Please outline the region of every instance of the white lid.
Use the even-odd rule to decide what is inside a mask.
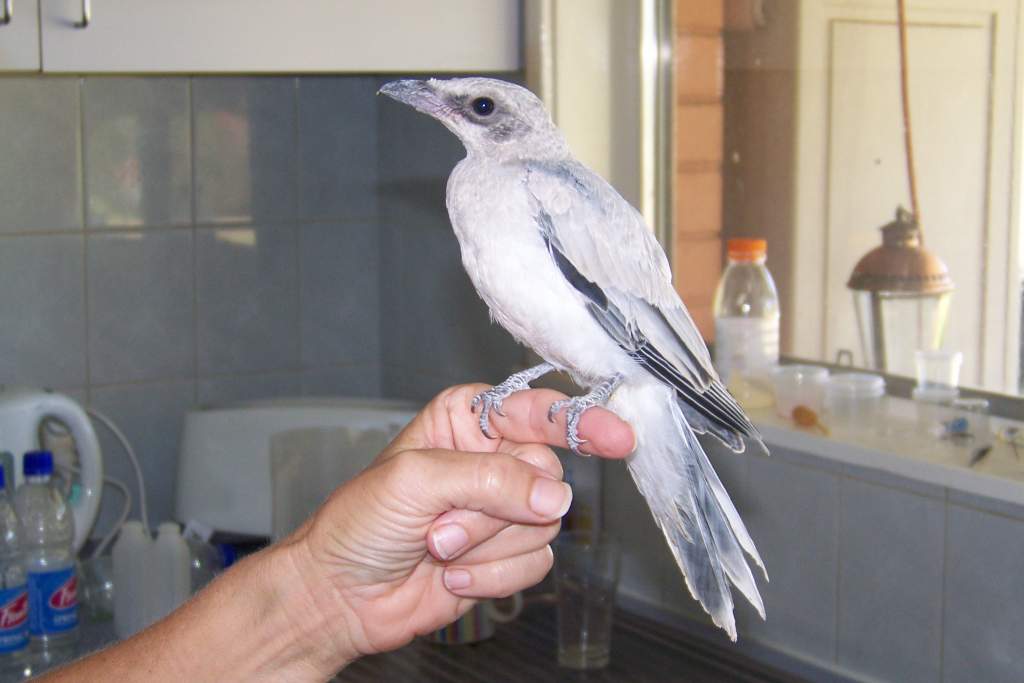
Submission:
[[[853,398],[873,398],[882,396],[885,392],[885,382],[883,378],[876,375],[864,373],[845,373],[831,376],[826,387],[826,391],[829,395]]]

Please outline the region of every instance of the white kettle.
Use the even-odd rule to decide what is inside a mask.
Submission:
[[[15,482],[18,486],[23,482],[22,462],[25,452],[39,449],[40,424],[44,418],[53,417],[65,423],[74,439],[80,462],[80,494],[72,508],[74,516],[74,551],[78,552],[88,537],[97,514],[101,498],[103,477],[101,451],[95,431],[85,412],[76,402],[64,395],[38,389],[14,387],[0,387],[0,451],[8,451],[14,455]]]

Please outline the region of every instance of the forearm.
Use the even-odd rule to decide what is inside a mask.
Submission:
[[[294,555],[288,547],[272,547],[232,568],[172,615],[133,637],[45,677],[47,683],[84,680],[153,681],[258,680],[321,681],[327,679],[354,657],[348,644],[344,615],[326,613],[297,572]]]

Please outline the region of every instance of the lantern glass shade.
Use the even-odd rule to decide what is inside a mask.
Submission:
[[[881,227],[882,244],[865,254],[857,263],[847,285],[853,295],[862,348],[867,367],[892,374],[915,375],[914,356],[916,350],[938,350],[942,343],[948,317],[953,283],[943,260],[923,247],[918,224],[913,216],[900,206],[893,221]]]
[[[951,301],[951,291],[911,294],[904,292],[861,291],[853,290],[853,295],[861,344],[867,367],[893,374],[911,376],[915,375],[915,350],[937,350],[941,348]]]

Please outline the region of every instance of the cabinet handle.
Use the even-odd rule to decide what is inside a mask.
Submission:
[[[81,21],[74,23],[74,28],[83,29],[88,27],[91,21],[91,0],[82,0],[82,8]]]
[[[10,24],[13,16],[13,10],[12,6],[13,0],[4,0],[3,5],[3,14],[0,18],[0,26],[4,26]]]

